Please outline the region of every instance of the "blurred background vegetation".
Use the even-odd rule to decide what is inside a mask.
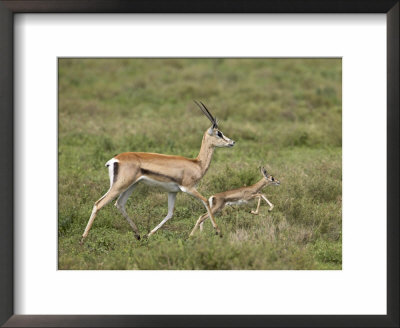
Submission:
[[[341,59],[59,59],[59,172],[59,202],[58,211],[59,269],[342,269],[342,166]],[[216,237],[208,219],[204,231],[189,239],[189,234],[199,216],[205,212],[204,206],[197,200],[183,193],[178,194],[174,216],[149,240],[136,241],[129,225],[112,203],[100,211],[84,244],[80,246],[79,241],[90,215],[93,205],[109,188],[109,178],[104,164],[116,154],[128,151],[155,152],[193,157],[197,156],[204,131],[211,125],[192,100],[201,100],[219,120],[222,132],[237,142],[234,148],[216,150],[209,170],[197,188],[207,198],[215,193],[254,183],[261,178],[258,168],[262,163],[282,184],[278,187],[267,187],[263,190],[275,207],[271,213],[264,202],[257,217],[249,213],[257,204],[225,208],[216,219],[224,234],[223,238]],[[167,212],[167,193],[140,185],[128,200],[127,211],[137,224],[142,235],[146,234],[163,219]]]

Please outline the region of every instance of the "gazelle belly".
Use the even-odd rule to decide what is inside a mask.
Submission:
[[[164,182],[152,179],[146,176],[143,176],[138,180],[149,186],[161,188],[162,189],[169,192],[177,192],[181,191],[181,190],[178,183],[172,182]]]
[[[241,199],[241,200],[229,202],[226,203],[226,205],[240,205],[248,203],[248,201]]]

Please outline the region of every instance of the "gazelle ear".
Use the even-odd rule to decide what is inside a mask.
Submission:
[[[210,136],[213,135],[213,127],[211,127],[208,129],[208,133]]]

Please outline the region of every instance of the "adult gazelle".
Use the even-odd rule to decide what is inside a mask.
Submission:
[[[140,152],[128,152],[117,155],[108,161],[106,165],[108,168],[110,180],[110,187],[106,194],[95,202],[92,212],[82,237],[81,242],[86,238],[97,214],[99,210],[118,196],[118,198],[115,204],[132,228],[135,234],[136,239],[140,240],[140,235],[136,225],[126,212],[125,205],[129,197],[139,182],[145,183],[151,186],[155,186],[160,187],[168,192],[168,214],[147,236],[151,236],[173,216],[175,202],[177,193],[181,191],[187,193],[200,200],[206,208],[214,228],[217,234],[222,235],[215,221],[213,214],[210,209],[207,199],[196,190],[196,184],[202,179],[209,167],[215,147],[231,147],[236,143],[228,138],[219,130],[217,121],[202,102],[195,102],[204,114],[211,121],[212,126],[204,132],[200,151],[197,157],[193,159],[179,156]]]

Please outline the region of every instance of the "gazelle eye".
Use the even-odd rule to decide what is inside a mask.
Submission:
[[[222,138],[223,136],[221,132],[219,130],[217,133],[218,137]]]
[[[272,181],[276,180],[273,178],[275,177],[270,178],[272,179]]]

